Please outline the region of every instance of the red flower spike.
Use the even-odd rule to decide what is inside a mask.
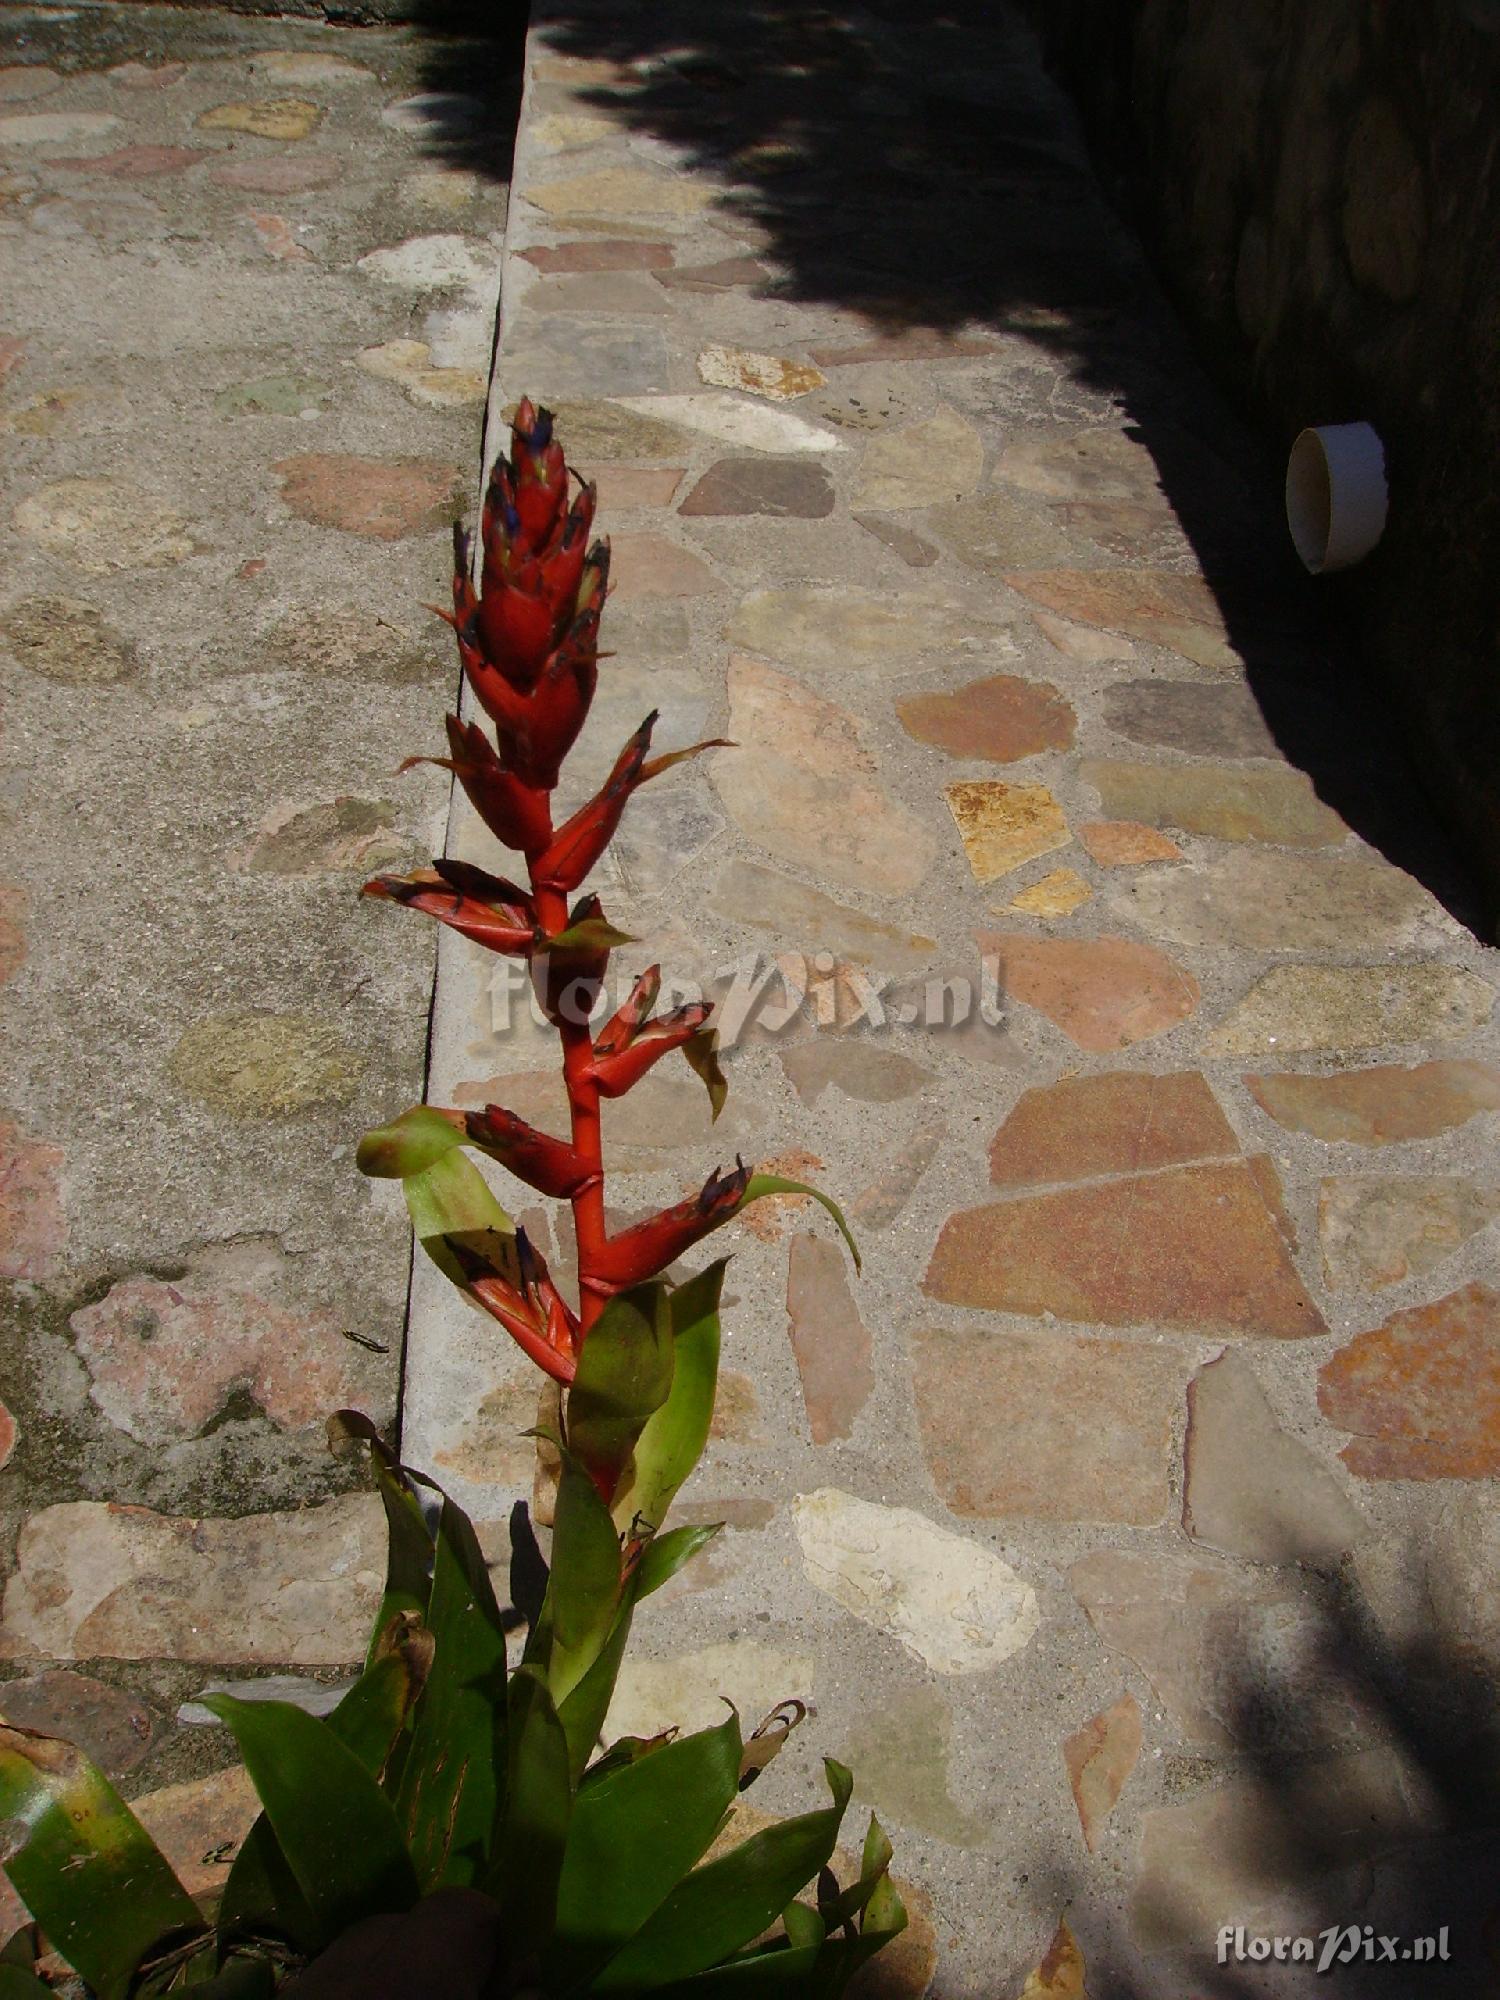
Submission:
[[[596,1057],[609,1055],[626,1046],[650,1017],[660,990],[660,967],[654,964],[637,978],[626,1001],[606,1025],[593,1044]]]
[[[511,474],[514,490],[514,506],[526,544],[533,549],[543,548],[554,534],[566,503],[567,479],[563,450],[554,438],[552,414],[522,398],[512,422]]]
[[[528,898],[512,885],[460,863],[442,861],[433,869],[417,871],[406,877],[379,876],[364,884],[361,894],[390,900],[429,914],[487,948],[500,953],[523,956],[531,951],[536,923]]]
[[[599,1174],[585,1163],[570,1144],[533,1128],[516,1114],[495,1104],[462,1115],[466,1137],[517,1177],[546,1196],[570,1199]]]
[[[628,1092],[650,1068],[665,1055],[691,1041],[700,1031],[713,1010],[712,1002],[692,1002],[678,1008],[671,1013],[647,1024],[623,1047],[611,1054],[596,1057],[589,1071],[603,1097],[616,1098]]]
[[[547,794],[524,784],[504,767],[481,728],[449,714],[445,720],[452,755],[448,758],[411,757],[398,766],[399,773],[424,763],[446,769],[456,776],[485,825],[505,845],[531,858],[548,845],[551,837],[551,816]]]
[[[696,1242],[729,1219],[741,1203],[751,1171],[738,1159],[734,1172],[721,1176],[715,1171],[698,1194],[608,1239],[590,1260],[580,1282],[594,1293],[608,1295],[656,1276]]]
[[[525,690],[535,683],[556,643],[558,619],[542,587],[535,565],[526,565],[534,573],[523,582],[507,576],[493,581],[486,563],[483,594],[478,608],[478,631],[486,657],[513,687]]]
[[[515,727],[513,752],[506,760],[525,782],[548,791],[557,785],[561,764],[586,721],[597,681],[598,611],[590,609],[579,615],[562,644],[556,649],[526,701],[523,717]]]

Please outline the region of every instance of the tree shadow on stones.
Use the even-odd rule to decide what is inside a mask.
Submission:
[[[627,80],[587,83],[584,95],[632,131],[677,147],[689,167],[719,176],[735,191],[724,212],[764,231],[779,277],[768,293],[860,313],[876,336],[1018,333],[1088,388],[1110,395],[1153,457],[1162,487],[1212,588],[1274,743],[1354,829],[1472,926],[1484,918],[1480,888],[1429,812],[1390,711],[1349,635],[1294,560],[1282,518],[1279,465],[1218,398],[1132,239],[1102,198],[1065,101],[1045,77],[1025,24],[998,0],[956,0],[916,7],[903,0],[823,7],[773,0],[655,0],[651,6],[546,0],[537,12],[557,53],[633,66]],[[497,124],[455,125],[432,142],[444,159],[491,170],[519,46],[520,15],[508,3],[490,25],[497,66],[485,84],[461,41],[432,48],[428,88],[491,99]],[[1101,567],[1122,559],[1104,546]],[[859,368],[842,377],[857,392]]]
[[[1064,1911],[1084,1946],[1089,2000],[1161,2000],[1164,1992],[1204,2000],[1409,2000],[1463,2000],[1500,1991],[1500,1660],[1466,1635],[1441,1629],[1432,1607],[1455,1597],[1439,1583],[1442,1561],[1414,1542],[1402,1552],[1401,1572],[1415,1587],[1416,1618],[1378,1619],[1347,1566],[1328,1576],[1299,1571],[1311,1636],[1295,1670],[1227,1662],[1219,1711],[1235,1747],[1216,1777],[1239,1808],[1201,1824],[1205,1872],[1227,1864],[1247,1887],[1242,1903],[1204,1901],[1139,1879],[1130,1906],[1131,1929],[1153,1956],[1091,1940],[1093,1883],[1074,1859],[1053,1854],[1029,1863],[1029,1894],[1036,1908]],[[1312,1936],[1321,1952],[1325,1928],[1338,1927],[1346,1957],[1319,1971],[1316,1964],[1217,1960],[1217,1927],[1243,1926],[1244,1938]],[[1448,1958],[1415,1963],[1399,1956],[1416,1938],[1436,1938],[1445,1927]],[[1214,1797],[1207,1788],[1171,1802],[1184,1810]],[[944,2000],[940,1975],[930,2000]]]

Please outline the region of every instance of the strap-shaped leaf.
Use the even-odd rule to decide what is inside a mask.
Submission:
[[[102,2000],[123,1996],[139,1963],[160,1941],[174,1933],[203,1928],[200,1912],[145,1829],[85,1753],[61,1740],[0,1723],[0,1822],[8,1822],[15,1838],[7,1841],[5,1869],[17,1893],[55,1946]]]
[[[231,1728],[278,1845],[323,1937],[330,1938],[364,1916],[407,1909],[418,1898],[418,1883],[392,1806],[376,1780],[330,1724],[282,1701],[246,1702],[221,1694],[203,1697],[203,1703]]]
[[[713,1413],[720,1345],[719,1305],[726,1260],[718,1260],[671,1294],[674,1363],[671,1389],[666,1402],[647,1422],[636,1444],[634,1471],[615,1503],[615,1517],[626,1533],[659,1529],[674,1496],[695,1467],[707,1441]]]
[[[553,1935],[558,1888],[573,1806],[573,1786],[567,1740],[541,1668],[524,1664],[510,1677],[505,1804],[487,1881],[480,1884],[501,1903],[508,1956],[513,1964],[524,1961]]]
[[[640,1601],[658,1590],[722,1529],[722,1522],[700,1526],[685,1526],[656,1535],[645,1549],[636,1571],[636,1600]]]
[[[599,1740],[613,1695],[630,1630],[638,1588],[634,1579],[627,1586],[616,1619],[592,1666],[561,1704],[558,1711],[568,1742],[570,1769],[575,1785],[580,1779]]]
[[[673,1376],[673,1341],[670,1304],[666,1285],[657,1282],[638,1286],[611,1299],[587,1335],[567,1401],[567,1440],[570,1448],[602,1489],[613,1495],[647,1421],[667,1400]]]
[[[736,1792],[742,1746],[738,1720],[732,1711],[721,1725],[675,1741],[583,1789],[576,1799],[559,1887],[555,1944],[544,1967],[547,1983],[561,1993],[578,1989],[592,1971],[633,1936],[707,1850]]]
[[[772,1826],[686,1877],[622,1951],[595,1977],[594,1993],[643,1994],[716,1966],[766,1929],[829,1859],[852,1791],[851,1773],[831,1759],[824,1762],[834,1805]]]
[[[712,1123],[716,1121],[727,1099],[728,1084],[719,1061],[717,1030],[705,1028],[683,1045],[683,1055],[707,1089],[710,1101]]]
[[[356,1163],[360,1171],[371,1177],[406,1179],[423,1172],[442,1157],[465,1143],[464,1131],[445,1110],[424,1104],[412,1107],[387,1124],[365,1133],[357,1148]]]
[[[446,1241],[449,1236],[470,1240],[475,1251],[500,1268],[508,1268],[515,1261],[513,1224],[484,1177],[459,1146],[437,1155],[425,1169],[404,1179],[402,1184],[415,1235],[429,1256],[461,1290],[466,1286],[465,1273]]]
[[[844,1240],[857,1271],[863,1269],[859,1249],[840,1207],[827,1195],[815,1187],[784,1176],[764,1173],[755,1173],[750,1176],[739,1204],[740,1209],[759,1199],[774,1195],[797,1194],[812,1197],[832,1217]]]
[[[396,1808],[424,1894],[441,1887],[469,1887],[484,1873],[494,1832],[503,1780],[506,1697],[506,1649],[503,1627],[484,1558],[467,1517],[450,1501],[445,1501],[439,1526],[428,1615],[435,1644],[435,1658],[414,1723],[402,1773]]]
[[[828,1949],[827,1944],[807,1944],[789,1948],[780,1942],[714,1967],[690,1979],[651,1988],[653,2000],[722,2000],[736,2000],[741,1994],[769,1994],[777,2000],[811,2000],[822,1954]]]
[[[55,1990],[45,1985],[32,1973],[17,1965],[0,1964],[0,2000],[55,2000]]]
[[[594,1665],[615,1623],[622,1596],[621,1552],[614,1522],[594,1484],[570,1451],[564,1451],[555,1507],[550,1577],[541,1616],[528,1644],[525,1658],[545,1671],[554,1704],[561,1705]]]
[[[532,1524],[528,1503],[524,1499],[514,1502],[509,1518],[511,1553],[509,1568],[509,1588],[511,1604],[530,1628],[539,1621],[549,1578],[549,1570]]]

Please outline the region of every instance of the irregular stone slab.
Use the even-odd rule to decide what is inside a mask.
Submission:
[[[313,101],[295,97],[224,103],[201,112],[194,122],[199,129],[241,132],[272,140],[299,141],[309,136],[322,121],[324,110]]]
[[[272,469],[281,481],[283,502],[297,518],[365,537],[389,541],[435,532],[450,521],[464,486],[464,475],[456,465],[425,459],[385,459],[349,454],[300,454],[274,462]]]
[[[515,253],[544,274],[561,274],[667,270],[673,265],[674,253],[671,244],[631,239],[585,239],[554,246],[531,246]]]
[[[1196,756],[1228,758],[1273,758],[1281,753],[1250,688],[1237,683],[1172,682],[1154,678],[1130,681],[1105,690],[1103,716],[1109,727],[1135,743],[1177,750]]]
[[[379,248],[359,258],[357,269],[397,288],[418,292],[470,288],[490,281],[499,260],[492,246],[452,233],[441,233],[414,237],[396,245]]]
[[[1348,1745],[1361,1734],[1366,1720],[1353,1678],[1329,1672],[1325,1623],[1296,1577],[1273,1571],[1251,1572],[1213,1555],[1170,1549],[1140,1550],[1098,1549],[1072,1565],[1067,1581],[1105,1647],[1128,1657],[1145,1674],[1183,1742],[1218,1753],[1245,1746],[1307,1749]]]
[[[263,414],[299,417],[320,415],[333,394],[328,385],[313,378],[299,375],[275,375],[232,386],[219,392],[213,401],[216,412],[222,416],[258,415]]]
[[[50,164],[65,171],[104,175],[111,178],[129,179],[157,177],[181,172],[212,157],[210,149],[159,145],[138,144],[119,148],[109,153],[86,157],[57,159]]]
[[[1011,763],[1050,749],[1069,749],[1074,739],[1077,718],[1071,705],[1052,684],[1003,674],[975,681],[951,692],[937,691],[902,698],[897,703],[898,717],[909,735],[961,759]]]
[[[1188,1385],[1183,1526],[1193,1539],[1225,1553],[1264,1563],[1329,1562],[1361,1541],[1367,1525],[1334,1477],[1306,1447],[1282,1429],[1249,1361],[1231,1348],[1199,1370]]]
[[[31,596],[17,601],[5,614],[0,629],[15,659],[29,670],[65,685],[105,685],[124,679],[136,670],[135,649],[107,623],[97,608],[72,596]]]
[[[97,575],[173,566],[194,553],[196,545],[187,520],[167,501],[122,480],[107,478],[75,478],[47,484],[17,506],[13,518],[19,532],[70,559],[80,568]]]
[[[1170,513],[1153,455],[1144,443],[1120,430],[1102,427],[1059,438],[1048,432],[1008,444],[997,462],[996,476],[1007,484],[1048,499],[1093,502],[1123,501]]]
[[[1459,1127],[1483,1111],[1500,1109],[1500,1071],[1477,1062],[1439,1060],[1406,1067],[1391,1064],[1330,1076],[1308,1076],[1292,1074],[1248,1075],[1243,1079],[1263,1111],[1286,1129],[1305,1132],[1321,1140],[1372,1146],[1433,1138]]]
[[[1479,1479],[1500,1476],[1500,1293],[1475,1282],[1431,1304],[1396,1313],[1381,1326],[1342,1346],[1319,1372],[1318,1407],[1337,1428],[1354,1435],[1339,1455],[1358,1477],[1374,1479]]]
[[[902,524],[867,513],[856,512],[851,517],[858,525],[898,556],[908,567],[919,568],[929,567],[938,560],[940,552],[935,546]]]
[[[864,1623],[893,1638],[935,1672],[952,1675],[988,1672],[1031,1642],[1041,1622],[1036,1593],[1010,1566],[979,1544],[937,1525],[913,1510],[877,1505],[831,1487],[796,1497],[792,1507],[808,1580]]]
[[[675,495],[686,470],[682,467],[638,467],[605,465],[595,472],[593,482],[597,487],[600,515],[612,516],[614,512],[668,507]]]
[[[1156,829],[1131,821],[1088,822],[1077,829],[1078,837],[1094,860],[1104,867],[1131,866],[1182,859],[1182,850],[1167,836]]]
[[[747,835],[783,858],[801,865],[816,852],[820,873],[835,883],[873,893],[905,893],[924,880],[935,846],[930,832],[892,799],[873,777],[874,759],[862,745],[853,717],[789,677],[739,654],[729,662],[730,735],[739,748],[714,756],[712,778],[729,813]]]
[[[815,1104],[830,1085],[861,1102],[886,1105],[917,1094],[933,1080],[933,1072],[898,1051],[823,1035],[783,1053],[782,1065],[803,1102]]]
[[[1044,918],[1054,918],[1068,915],[1093,898],[1092,887],[1072,868],[1062,868],[1052,872],[1013,897],[1006,908]]]
[[[692,292],[719,293],[745,286],[763,284],[771,275],[766,265],[753,257],[735,256],[695,265],[680,266],[660,274],[659,282],[666,287]]]
[[[611,536],[611,597],[626,602],[645,597],[692,597],[718,588],[718,579],[708,564],[692,551],[658,534],[643,533]]]
[[[1204,1078],[1194,1071],[1157,1075],[1145,1072],[1117,1071],[1095,1076],[1069,1077],[1025,1092],[998,1131],[990,1149],[991,1179],[1002,1186],[1081,1181],[1109,1174],[1142,1172],[1165,1166],[1238,1156],[1240,1144]]]
[[[431,92],[417,94],[388,104],[380,111],[381,123],[389,129],[398,130],[420,139],[452,140],[471,131],[489,116],[489,108],[482,99],[460,93]]]
[[[887,1229],[895,1222],[943,1144],[947,1128],[942,1119],[933,1119],[917,1128],[904,1142],[897,1159],[863,1189],[847,1207],[853,1227],[875,1230]]]
[[[1090,759],[1080,764],[1080,779],[1098,791],[1106,815],[1234,841],[1265,841],[1293,847],[1319,847],[1339,844],[1349,832],[1340,817],[1319,801],[1306,774],[1291,768],[1245,771],[1223,766],[1133,763],[1120,760]]]
[[[400,686],[434,682],[448,671],[448,648],[430,634],[412,635],[390,621],[354,605],[323,607],[304,604],[295,608],[269,632],[263,642],[265,660],[274,667],[330,678],[353,678]]]
[[[1004,580],[1032,602],[1067,619],[1120,632],[1174,650],[1206,667],[1238,667],[1214,593],[1201,576],[1143,569],[1060,570],[1008,571]]]
[[[709,386],[743,391],[777,402],[792,400],[825,385],[827,379],[817,367],[780,356],[713,344],[700,352],[697,363],[699,378]]]
[[[940,1689],[924,1687],[907,1691],[858,1720],[840,1755],[857,1772],[857,1794],[886,1820],[921,1830],[952,1846],[971,1849],[987,1846],[990,1830],[987,1820],[964,1811],[951,1796],[950,1764],[953,1715]]]
[[[309,1014],[223,1013],[208,1016],[183,1031],[168,1063],[174,1083],[183,1092],[216,1112],[239,1118],[283,1117],[321,1106],[346,1103],[353,1094],[364,1066],[334,1023]]]
[[[220,185],[246,191],[280,195],[306,191],[333,184],[345,173],[343,163],[334,155],[307,153],[242,160],[231,157],[210,170],[209,179]]]
[[[352,1494],[286,1513],[250,1515],[231,1520],[173,1518],[145,1508],[73,1501],[43,1509],[24,1522],[0,1617],[0,1658],[13,1660],[115,1658],[311,1666],[355,1664],[362,1659],[382,1590],[385,1564],[383,1512],[375,1495]]]
[[[779,1704],[793,1698],[809,1701],[815,1692],[816,1670],[813,1655],[804,1651],[785,1651],[743,1636],[732,1642],[713,1645],[672,1658],[651,1660],[632,1652],[622,1667],[603,1733],[611,1740],[621,1735],[649,1737],[675,1727],[684,1734],[714,1725],[724,1718],[724,1699],[731,1701],[741,1716],[746,1733]]]
[[[1438,905],[1414,879],[1382,862],[1354,856],[1334,858],[1249,848],[1218,855],[1167,875],[1151,875],[1121,885],[1111,892],[1116,908],[1154,934],[1184,946],[1225,945],[1264,951],[1352,950],[1413,946],[1440,935],[1444,917]],[[1086,828],[1079,835],[1093,849]]]
[[[163,1720],[148,1703],[111,1684],[63,1669],[50,1669],[38,1675],[0,1684],[0,1712],[6,1722],[21,1728],[63,1738],[81,1748],[109,1777],[117,1778],[139,1765],[149,1752]]]
[[[1273,1779],[1245,1778],[1149,1814],[1143,1823],[1131,1909],[1131,1930],[1138,1947],[1147,1953],[1196,1946],[1211,1951],[1221,1930],[1243,1924],[1251,1913],[1258,1913],[1257,1931],[1315,1934],[1321,1922],[1343,1920],[1343,1905],[1325,1908],[1309,1901],[1309,1871],[1351,1868],[1437,1831],[1439,1823],[1419,1775],[1387,1749],[1370,1749],[1277,1771]]]
[[[151,89],[160,90],[172,87],[188,74],[189,64],[178,62],[150,65],[135,61],[129,61],[111,67],[107,73],[111,80],[130,89]]]
[[[1055,1933],[1041,1961],[1029,1974],[1020,1994],[1020,2000],[1089,2000],[1085,1989],[1086,1967],[1083,1956],[1065,1919],[1060,1919]]]
[[[606,142],[617,135],[619,128],[606,119],[580,114],[561,113],[538,118],[528,127],[532,145],[542,152],[551,153],[581,149]]]
[[[431,362],[431,350],[428,343],[402,339],[360,350],[356,357],[361,368],[380,379],[394,382],[416,403],[425,407],[448,408],[483,402],[488,388],[485,376],[477,370],[435,368]]]
[[[942,403],[933,416],[921,422],[877,434],[865,450],[852,505],[877,511],[922,508],[960,499],[976,489],[983,472],[984,449],[977,429],[950,405]]]
[[[298,1310],[284,1300],[285,1260],[263,1246],[244,1242],[200,1254],[181,1277],[168,1282],[140,1274],[115,1283],[100,1301],[74,1313],[69,1321],[75,1348],[88,1373],[90,1398],[110,1423],[145,1445],[161,1446],[200,1434],[236,1392],[249,1397],[273,1424],[287,1430],[320,1430],[330,1410],[358,1404],[382,1422],[392,1413],[369,1400],[374,1383],[366,1354],[342,1336],[339,1319],[330,1309]]]
[[[807,1232],[792,1238],[787,1287],[788,1328],[813,1444],[820,1446],[853,1435],[855,1422],[874,1388],[871,1337],[862,1320],[849,1287],[843,1246]]]
[[[1247,1335],[1279,1339],[1306,1338],[1326,1329],[1296,1273],[1275,1209],[1280,1195],[1267,1161],[1198,1165],[959,1211],[943,1227],[923,1284],[928,1296],[963,1305],[1112,1326],[1156,1325],[1205,1337]]]
[[[947,600],[913,593],[892,597],[852,587],[809,587],[759,591],[744,600],[733,615],[727,634],[730,642],[802,669],[840,671],[863,669],[884,677],[907,673],[918,656],[948,651],[967,640],[993,640],[1004,628]]]
[[[1076,534],[1051,510],[1007,492],[990,491],[932,508],[923,519],[959,563],[983,576],[1011,581],[1009,573],[1018,564],[1043,570],[1098,557],[1098,548],[1087,535]]]
[[[99,138],[116,129],[122,121],[114,115],[84,112],[15,113],[0,117],[0,147],[75,143]]]
[[[60,1265],[68,1233],[60,1186],[66,1158],[61,1148],[27,1135],[16,1124],[0,1119],[0,1278],[35,1281],[51,1277]]]
[[[1082,1339],[1051,1330],[1040,1334],[924,1329],[915,1336],[913,1374],[924,1455],[934,1484],[949,1510],[961,1516],[1156,1525],[1169,1507],[1172,1427],[1182,1394],[1182,1367],[1177,1358],[1124,1341]],[[979,1410],[1005,1412],[1000,1423],[975,1422]]]
[[[1242,1055],[1274,1049],[1283,1054],[1320,1049],[1355,1049],[1457,1038],[1485,1025],[1493,1010],[1496,990],[1474,972],[1438,964],[1363,966],[1287,965],[1261,975],[1235,1010],[1208,1038],[1204,1047],[1210,1055]]]
[[[598,461],[670,459],[679,462],[690,448],[689,430],[649,413],[663,398],[649,397],[626,400],[646,405],[646,411],[640,414],[623,402],[561,399],[553,406],[559,435],[569,438],[568,457],[586,472]],[[513,407],[504,413],[508,422],[514,414]]]
[[[957,827],[976,883],[986,884],[1039,856],[1067,845],[1072,837],[1064,814],[1049,789],[1042,785],[1016,785],[994,780],[962,780],[945,785],[944,794]]]
[[[1475,1186],[1468,1178],[1327,1178],[1319,1184],[1318,1225],[1325,1281],[1336,1290],[1373,1290],[1433,1272],[1500,1213],[1500,1188]]]
[[[615,167],[544,182],[527,181],[525,199],[530,205],[557,219],[662,217],[667,218],[690,218],[699,214],[714,198],[714,189],[707,184],[686,175],[668,176],[635,168]]]
[[[774,933],[780,944],[828,951],[838,959],[875,965],[896,974],[923,969],[930,964],[937,948],[934,940],[881,922],[775,870],[750,862],[734,859],[722,871],[709,898],[709,907],[732,921]]]
[[[57,71],[40,64],[7,64],[0,68],[0,103],[8,103],[32,101],[50,94],[60,87],[64,79]]]
[[[835,492],[823,467],[794,459],[761,458],[720,460],[704,473],[678,509],[685,516],[733,517],[750,515],[806,519],[827,517],[833,510]]]
[[[1109,633],[1074,624],[1039,611],[1032,614],[1034,624],[1052,646],[1069,658],[1086,663],[1131,658],[1135,649],[1127,640]]]
[[[983,336],[960,335],[917,328],[907,328],[854,344],[813,350],[813,359],[827,367],[855,366],[890,361],[938,361],[984,357],[1001,351],[999,343]]]
[[[373,74],[366,66],[320,52],[292,50],[278,51],[258,51],[249,64],[252,74],[259,74],[276,83],[345,85],[367,82]]]
[[[1098,1851],[1099,1839],[1138,1760],[1142,1743],[1142,1718],[1138,1703],[1127,1691],[1108,1708],[1094,1715],[1078,1730],[1063,1740],[1063,1756],[1086,1848],[1091,1853]]]
[[[849,448],[835,433],[794,413],[747,403],[731,393],[716,392],[691,395],[629,395],[616,398],[621,407],[638,415],[743,448],[774,453],[829,453]],[[580,456],[586,464],[586,454],[579,445]]]
[[[1128,939],[1108,936],[1095,939],[1037,938],[1018,932],[979,932],[980,951],[995,958],[1004,994],[1042,1012],[1074,1045],[1100,1054],[1163,1034],[1195,1012],[1201,994],[1196,980],[1162,953]]]

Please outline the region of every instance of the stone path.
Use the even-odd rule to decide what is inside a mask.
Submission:
[[[724,1405],[692,1506],[729,1530],[658,1602],[613,1719],[640,1732],[803,1694],[818,1714],[756,1799],[784,1811],[817,1791],[817,1751],[846,1755],[892,1830],[921,1916],[882,1992],[977,1996],[1375,1992],[1371,1972],[1206,1965],[1218,1928],[1450,1930],[1469,1993],[1494,1900],[1483,1795],[1463,1778],[1499,1622],[1496,961],[1450,913],[1462,891],[1366,718],[1371,696],[1289,572],[1264,466],[1215,400],[1089,178],[1065,117],[1003,13],[906,43],[905,10],[749,20],[730,5],[540,16],[518,139],[493,419],[523,391],[553,403],[616,551],[602,692],[572,779],[581,793],[651,706],[663,745],[727,734],[740,746],[663,780],[633,804],[600,891],[646,961],[724,992],[732,1044],[730,1105],[713,1131],[695,1079],[652,1076],[606,1128],[622,1207],[673,1199],[734,1153],[816,1179],[845,1202],[866,1253],[862,1280],[800,1204],[760,1208],[732,1266]],[[352,870],[439,836],[444,799],[429,778],[385,779],[400,754],[437,748],[447,657],[418,619],[446,555],[427,523],[473,463],[484,310],[503,198],[435,166],[393,104],[421,82],[404,37],[174,18],[143,77],[93,64],[34,97],[2,72],[8,283],[7,733],[26,865],[5,1031],[13,1043],[16,1450],[0,1487],[15,1548],[0,1647],[44,1717],[98,1703],[139,1789],[225,1761],[220,1739],[169,1720],[185,1693],[226,1672],[332,1673],[357,1655],[379,1540],[363,1497],[337,1494],[311,1428],[332,1395],[391,1415],[394,1359],[347,1343],[348,1326],[395,1348],[402,1273],[396,1218],[333,1155],[418,1085],[426,931],[351,903]],[[403,1448],[470,1505],[495,1545],[529,1473],[534,1378],[418,1269],[404,1387]],[[559,1118],[550,1043],[477,953],[443,934],[430,1095]],[[971,1017],[942,1027],[940,982],[964,982]],[[220,106],[283,103],[268,137]],[[264,66],[259,46],[364,68]],[[491,858],[461,813],[449,849]]]
[[[505,183],[453,164],[412,97],[428,91],[434,51],[411,32],[347,32],[170,9],[115,7],[0,13],[0,630],[7,886],[0,890],[1,1159],[0,1526],[9,1585],[0,1626],[7,1715],[83,1735],[134,1792],[185,1782],[160,1808],[195,1861],[235,1827],[201,1838],[204,1812],[244,1816],[244,1786],[194,1776],[227,1763],[227,1738],[174,1720],[204,1681],[262,1668],[344,1669],[382,1560],[378,1508],[327,1455],[325,1415],[350,1399],[395,1424],[408,1257],[400,1221],[352,1168],[358,1131],[421,1091],[432,940],[359,904],[354,889],[373,865],[405,864],[440,840],[445,791],[435,774],[392,775],[452,694],[451,648],[419,604],[447,588],[446,519],[471,494],[491,344]]]

